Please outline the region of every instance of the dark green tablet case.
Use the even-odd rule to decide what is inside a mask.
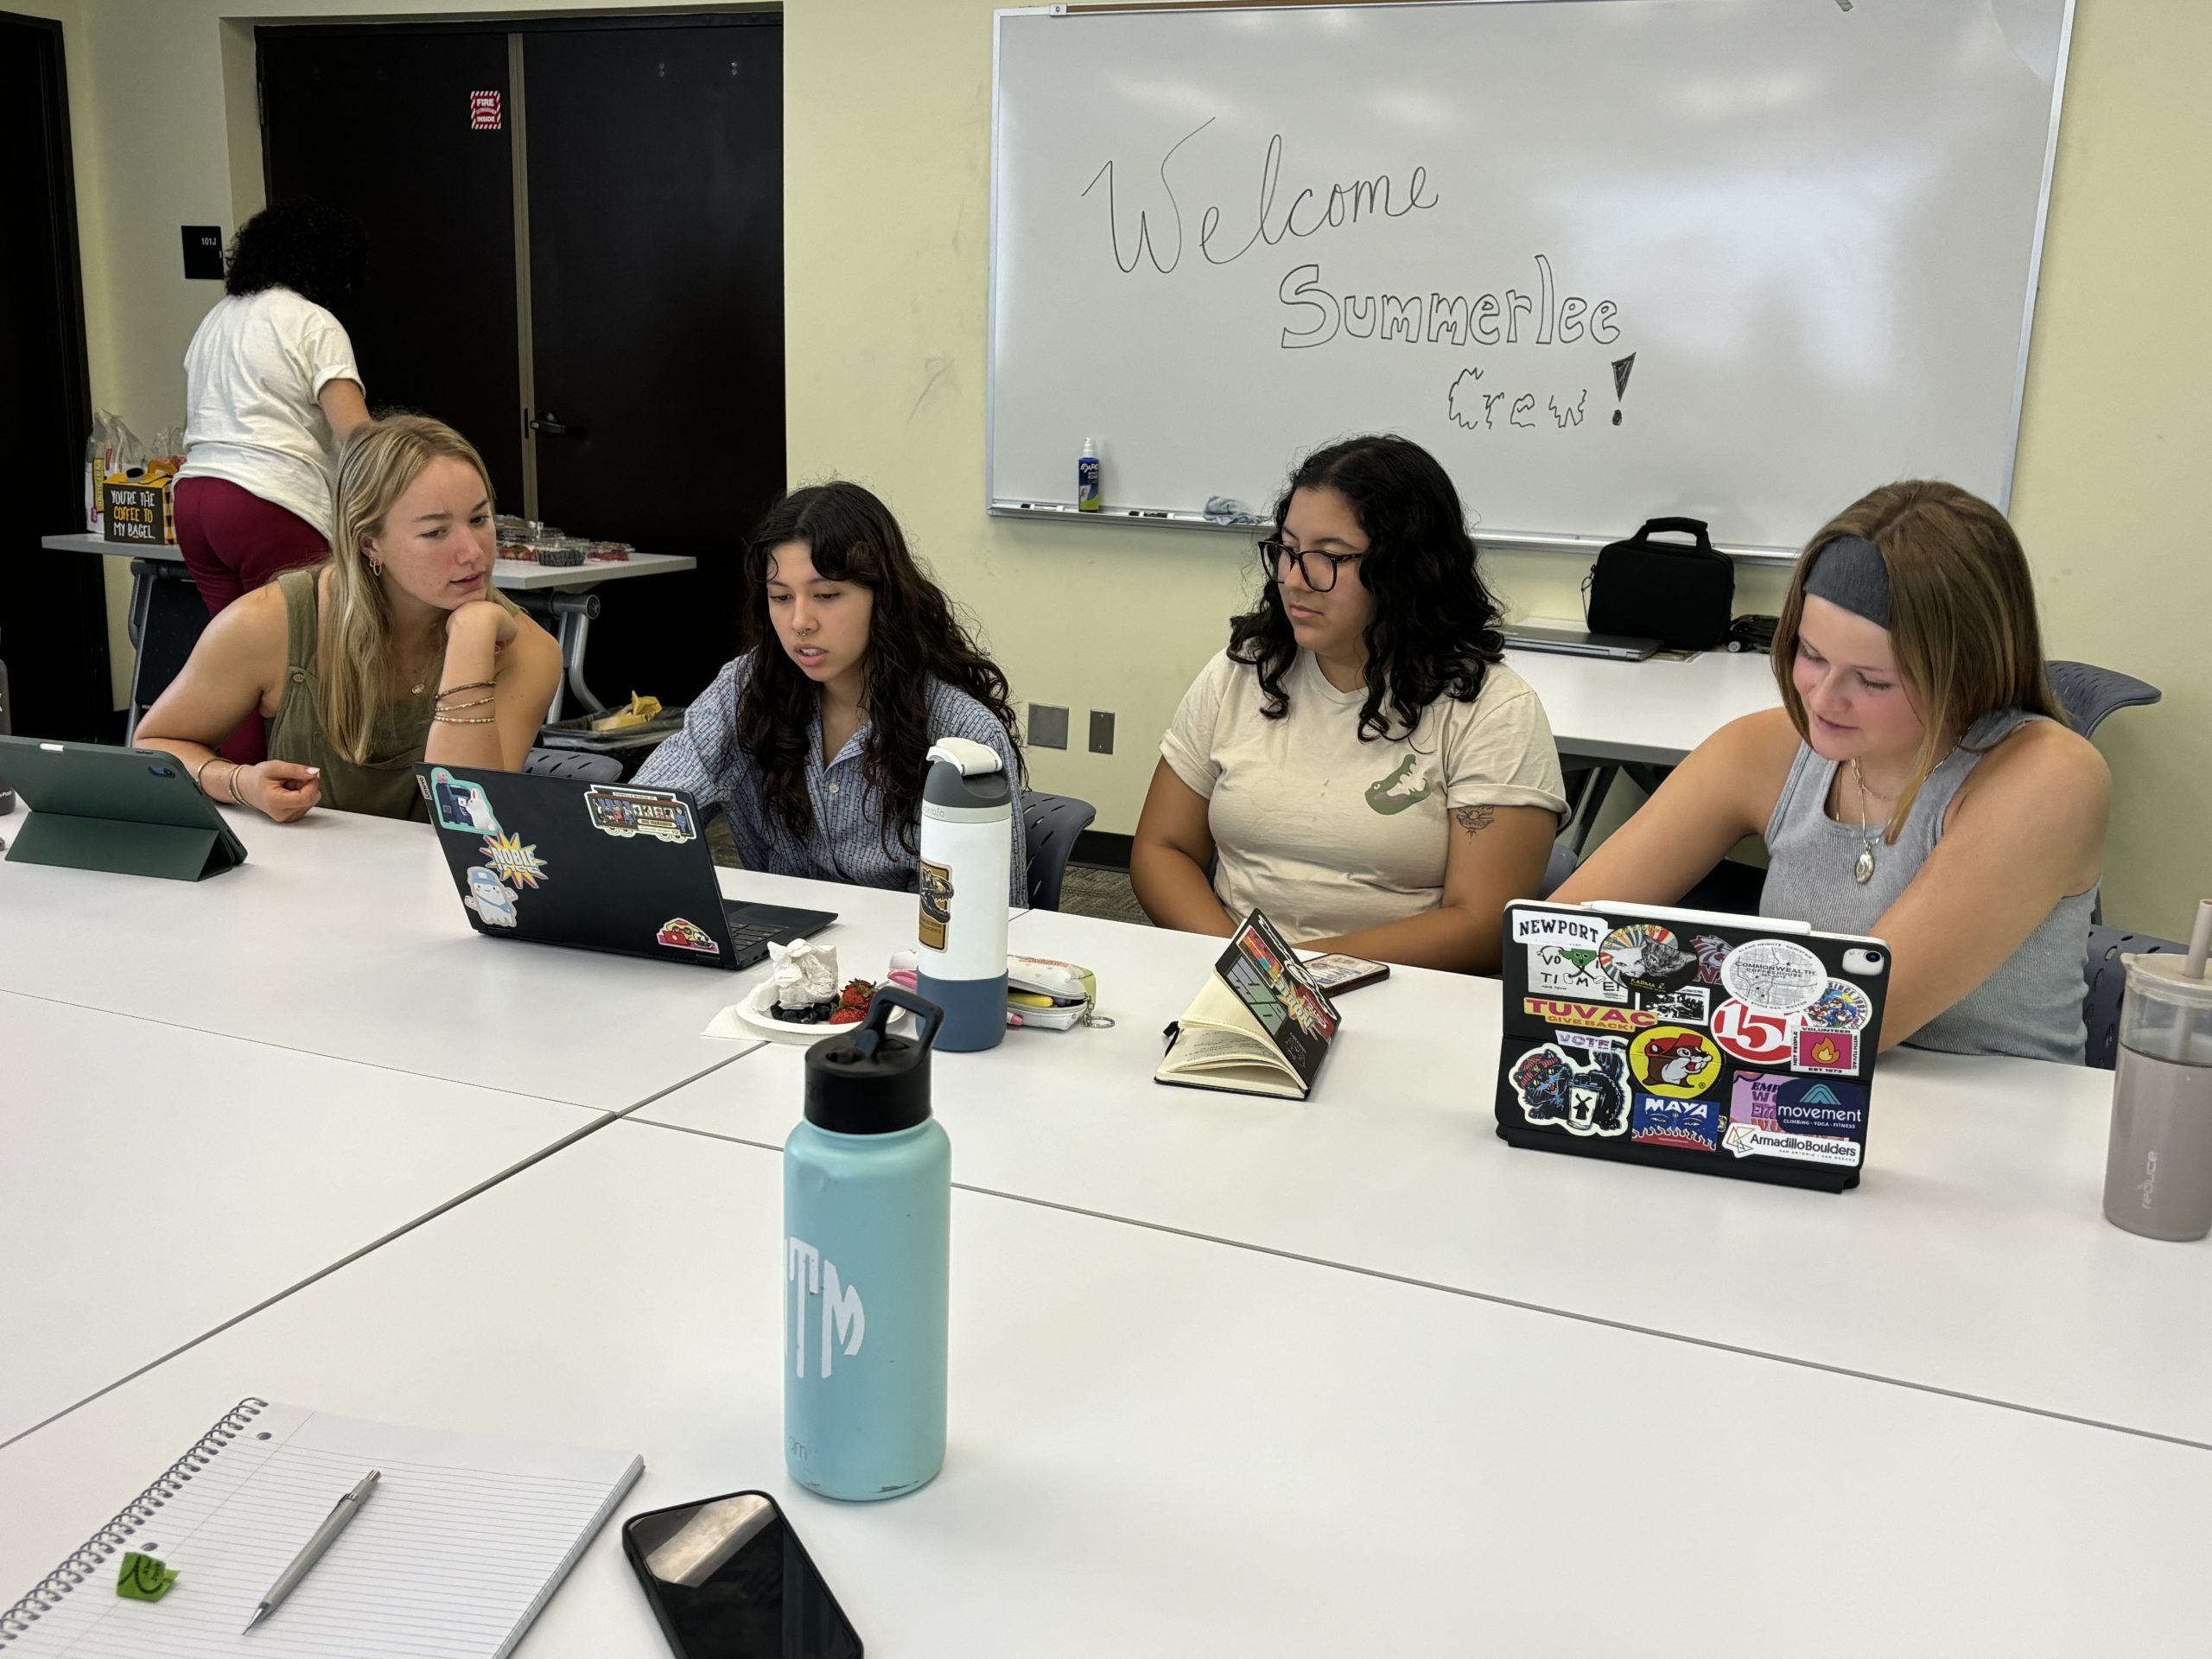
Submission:
[[[182,762],[167,753],[0,736],[0,771],[34,812],[10,836],[7,861],[194,881],[245,861],[246,850],[217,810],[194,785]]]

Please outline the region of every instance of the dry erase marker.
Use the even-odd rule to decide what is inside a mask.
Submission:
[[[371,1470],[352,1491],[340,1497],[327,1517],[261,1600],[245,1630],[248,1633],[291,1593],[358,1512],[380,1477],[380,1471]]]

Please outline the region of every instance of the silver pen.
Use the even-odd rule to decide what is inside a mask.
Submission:
[[[359,1511],[380,1477],[380,1471],[372,1469],[353,1490],[337,1500],[331,1511],[261,1600],[245,1630],[247,1633],[280,1605],[296,1587]]]

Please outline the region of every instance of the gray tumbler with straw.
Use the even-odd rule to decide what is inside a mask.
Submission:
[[[2201,903],[2187,954],[2130,954],[2121,958],[2126,972],[2103,1206],[2107,1219],[2123,1229],[2152,1238],[2174,1241],[2198,1240],[2212,1231],[2212,980],[2206,977],[2208,949],[2212,947],[2212,899]]]

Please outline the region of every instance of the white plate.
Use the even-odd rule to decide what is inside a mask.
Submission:
[[[855,1024],[832,1025],[828,1022],[801,1024],[778,1020],[769,1010],[773,1005],[778,989],[771,977],[754,988],[744,999],[730,1007],[741,1023],[753,1033],[777,1040],[810,1045],[832,1035],[855,1029]],[[913,1017],[903,1009],[893,1009],[888,1029],[901,1035],[910,1033]]]

